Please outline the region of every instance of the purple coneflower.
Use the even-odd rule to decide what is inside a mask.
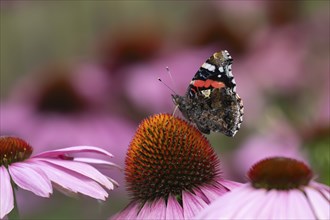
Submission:
[[[312,180],[313,174],[309,167],[297,160],[283,157],[272,157],[261,161],[254,165],[248,173],[249,183],[242,185],[231,192],[218,199],[197,216],[198,219],[330,219],[330,188],[327,186]]]
[[[193,217],[200,211],[211,203],[214,199],[239,185],[238,183],[226,180],[221,177],[219,167],[220,163],[216,154],[205,137],[194,127],[190,125],[186,122],[169,114],[158,114],[146,119],[140,124],[127,152],[125,172],[128,192],[131,194],[132,199],[129,205],[122,211],[113,217],[114,219],[189,219]]]
[[[109,161],[88,157],[75,157],[71,154],[80,153],[96,153],[109,157],[113,157],[110,153],[100,148],[89,146],[80,146],[65,148],[44,152],[31,157],[33,149],[28,143],[21,139],[16,137],[11,137],[1,136],[0,141],[0,218],[2,218],[12,211],[14,207],[14,200],[15,200],[13,188],[17,186],[23,189],[30,191],[39,196],[48,198],[53,191],[52,183],[68,192],[76,193],[80,193],[99,200],[104,200],[109,196],[104,188],[111,190],[117,185],[116,181],[102,174],[90,164],[99,165],[104,165],[112,167],[117,166]]]

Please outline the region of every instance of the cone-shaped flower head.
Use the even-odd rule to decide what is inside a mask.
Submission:
[[[279,157],[264,159],[253,166],[248,173],[250,183],[244,184],[217,200],[196,217],[200,219],[330,219],[330,187],[316,182],[312,180],[313,174],[309,167],[304,163],[291,158]]]
[[[171,115],[165,114],[159,114],[144,120],[140,125],[129,147],[127,154],[125,172],[126,176],[127,188],[131,195],[132,201],[125,210],[124,210],[113,218],[122,219],[148,218],[155,219],[191,218],[203,208],[207,206],[214,198],[225,193],[238,184],[221,178],[219,167],[220,166],[219,159],[207,140],[197,129],[186,122]]]
[[[0,139],[0,219],[7,215],[14,207],[14,196],[13,187],[16,185],[21,188],[32,192],[37,195],[43,197],[49,197],[53,190],[52,183],[64,190],[74,193],[80,193],[103,201],[108,195],[104,188],[112,190],[117,183],[110,178],[102,174],[90,164],[99,165],[105,165],[112,167],[117,165],[102,159],[97,159],[90,157],[78,157],[72,154],[81,153],[95,153],[103,155],[107,157],[113,157],[110,153],[100,148],[88,146],[80,146],[65,148],[44,152],[34,156],[30,157],[33,150],[29,144],[20,138],[2,136]]]

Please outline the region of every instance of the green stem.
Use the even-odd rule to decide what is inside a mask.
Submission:
[[[14,186],[13,188],[14,204],[14,208],[12,210],[8,215],[7,218],[8,216],[8,220],[16,220],[21,219],[19,213],[19,211],[17,203],[16,194],[16,190]]]

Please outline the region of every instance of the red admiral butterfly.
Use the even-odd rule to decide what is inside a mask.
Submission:
[[[231,69],[233,60],[227,50],[224,50],[213,54],[199,69],[193,78],[189,85],[185,96],[180,96],[176,94],[172,94],[173,101],[178,107],[186,119],[195,124],[200,131],[206,134],[210,134],[210,131],[219,132],[231,137],[235,135],[238,130],[243,119],[243,103],[236,91],[236,84]]]

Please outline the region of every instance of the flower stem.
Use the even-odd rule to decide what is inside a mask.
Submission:
[[[12,210],[8,215],[7,218],[8,216],[8,220],[14,220],[14,219],[16,220],[21,219],[19,213],[19,211],[17,203],[16,194],[16,190],[14,186],[13,188],[14,204],[14,208]]]

